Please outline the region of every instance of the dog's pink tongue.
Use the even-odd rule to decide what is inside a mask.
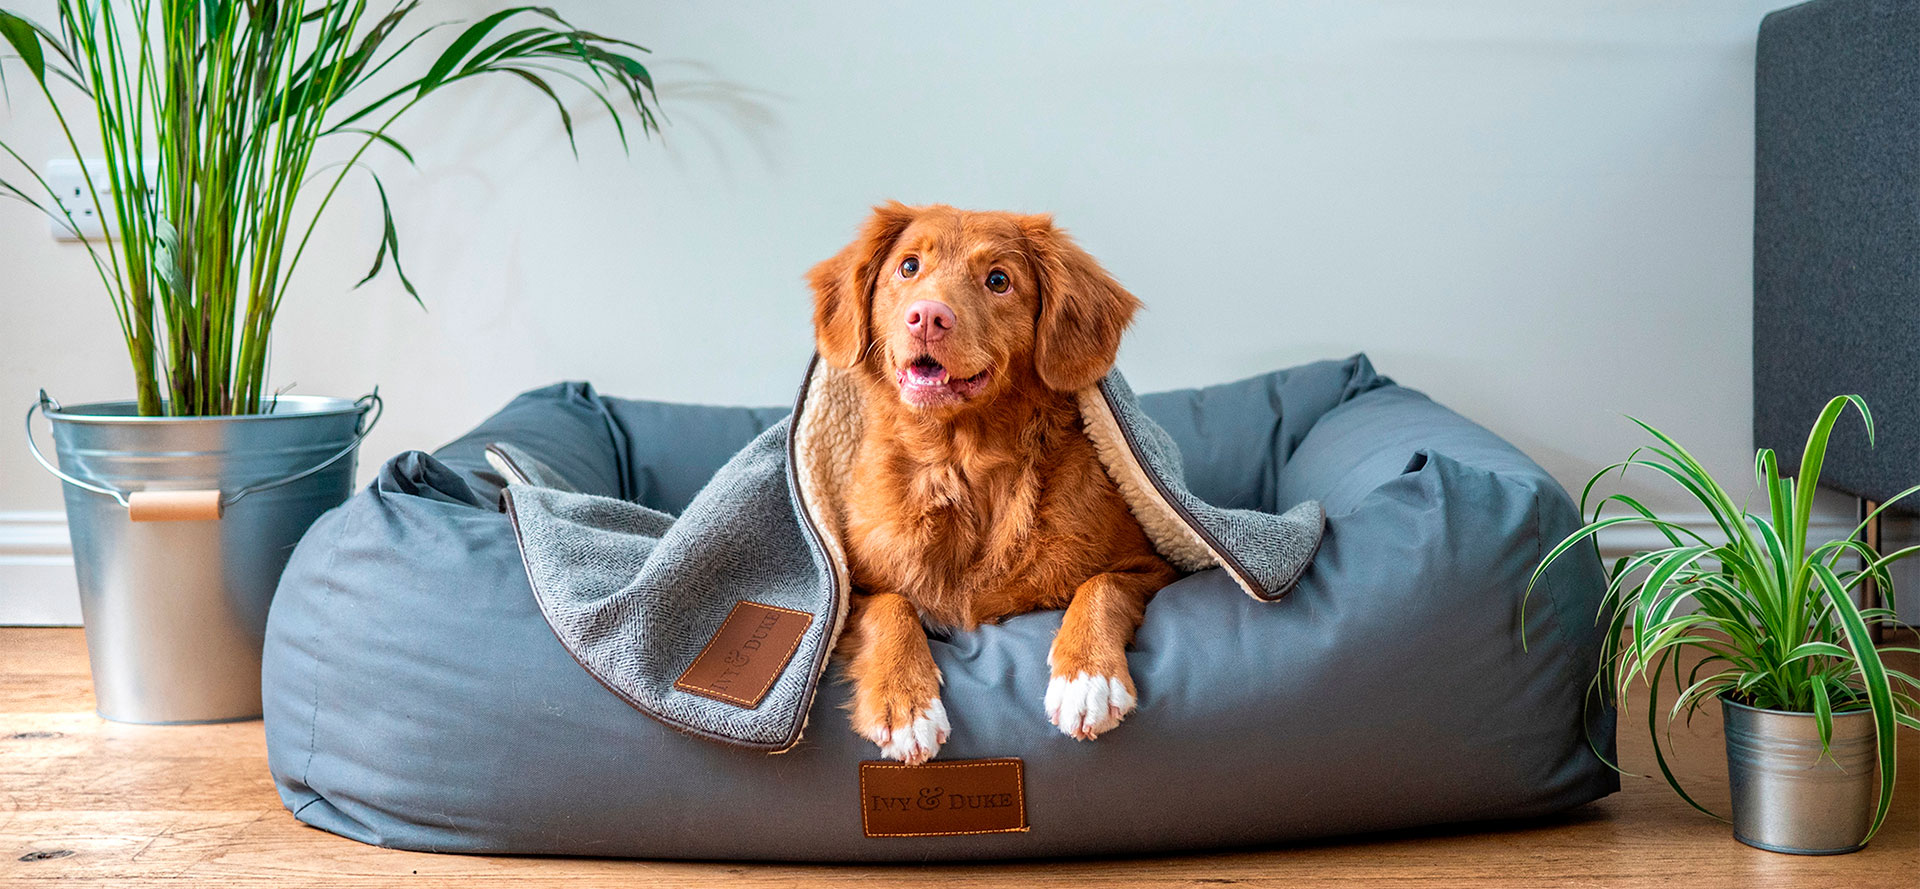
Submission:
[[[908,367],[906,373],[907,381],[911,384],[919,386],[938,386],[946,384],[948,380],[948,373],[944,368],[915,364]]]

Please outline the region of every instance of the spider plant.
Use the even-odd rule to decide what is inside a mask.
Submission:
[[[574,122],[554,83],[577,83],[606,108],[626,148],[623,106],[646,134],[656,131],[653,85],[636,44],[576,28],[550,8],[526,6],[504,9],[466,25],[438,53],[427,53],[420,40],[451,23],[408,28],[417,0],[371,11],[367,0],[60,0],[54,29],[0,9],[0,34],[53,112],[69,148],[80,158],[93,212],[118,224],[117,244],[83,243],[115,311],[132,364],[140,414],[210,415],[261,411],[273,324],[313,233],[350,173],[365,171],[379,193],[383,232],[363,285],[390,263],[403,288],[419,302],[419,294],[401,266],[400,243],[383,181],[361,160],[376,145],[413,164],[413,153],[390,133],[394,123],[430,97],[477,78],[515,77],[552,101],[571,146]],[[11,146],[0,148],[25,170],[24,178],[0,179],[0,193],[29,203],[78,234],[77,223],[46,182]],[[103,158],[90,169],[81,148],[82,113],[56,99],[55,90],[76,92],[92,115]],[[316,165],[316,149],[336,142],[343,161]]]
[[[1669,724],[1719,695],[1756,708],[1815,714],[1824,755],[1830,742],[1834,713],[1864,709],[1872,711],[1880,775],[1879,803],[1866,838],[1871,839],[1887,816],[1895,786],[1897,726],[1920,729],[1920,704],[1902,688],[1920,690],[1920,680],[1887,667],[1871,639],[1870,625],[1894,620],[1890,564],[1920,551],[1920,545],[1881,555],[1859,541],[1860,531],[1882,511],[1920,489],[1909,488],[1876,509],[1847,537],[1814,543],[1808,540],[1815,494],[1830,435],[1848,406],[1857,408],[1872,444],[1873,421],[1865,401],[1851,394],[1830,400],[1809,433],[1797,475],[1790,482],[1782,477],[1774,451],[1759,449],[1754,462],[1756,481],[1767,502],[1760,515],[1745,508],[1677,441],[1646,423],[1629,418],[1656,440],[1595,474],[1582,493],[1581,513],[1591,519],[1550,551],[1532,577],[1536,583],[1549,566],[1601,530],[1636,523],[1657,528],[1670,545],[1621,558],[1611,568],[1600,614],[1611,615],[1595,683],[1604,700],[1626,700],[1635,680],[1644,680],[1649,726],[1660,771],[1673,789],[1694,808],[1713,815],[1687,793],[1670,769],[1659,742],[1657,698],[1661,681],[1670,674],[1678,696],[1666,713]],[[1706,509],[1718,527],[1712,538],[1660,517],[1626,493],[1611,494],[1586,507],[1599,481],[1617,470],[1623,476],[1630,467],[1651,471],[1673,482]],[[1885,591],[1887,608],[1860,609],[1852,599],[1853,589],[1871,578]],[[1705,655],[1683,678],[1678,655],[1689,647]]]

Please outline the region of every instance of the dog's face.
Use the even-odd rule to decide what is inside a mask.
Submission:
[[[920,212],[907,224],[879,265],[869,307],[873,356],[881,370],[890,373],[903,401],[916,408],[943,409],[987,401],[1014,378],[1013,369],[1031,366],[1039,298],[1038,285],[1029,266],[1025,237],[1011,214],[963,212],[941,209]]]
[[[891,382],[903,404],[938,417],[977,408],[1009,388],[1034,380],[1058,392],[1072,392],[1094,383],[1112,366],[1122,334],[1139,303],[1044,216],[962,211],[939,205],[916,208],[893,203],[877,207],[854,242],[812,270],[817,345],[825,360],[843,367],[865,366],[878,379]]]

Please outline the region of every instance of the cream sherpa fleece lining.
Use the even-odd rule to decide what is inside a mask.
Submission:
[[[810,512],[832,559],[841,602],[832,633],[836,640],[844,622],[851,590],[840,503],[849,484],[863,429],[860,391],[852,371],[820,362],[810,389],[804,396],[800,421],[795,431],[795,455],[802,468],[798,475],[803,505]],[[1162,557],[1181,571],[1192,572],[1227,564],[1163,495],[1129,445],[1114,414],[1096,383],[1076,393],[1083,429],[1135,517]],[[1236,571],[1228,572],[1249,596],[1261,598]]]

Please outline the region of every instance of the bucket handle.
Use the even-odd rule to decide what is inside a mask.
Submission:
[[[112,498],[137,521],[156,521],[218,518],[223,510],[251,494],[296,482],[325,470],[354,451],[377,424],[385,409],[377,385],[373,391],[354,401],[359,411],[354,438],[349,444],[319,464],[280,478],[243,487],[228,496],[216,491],[125,492],[79,479],[61,470],[42,454],[33,437],[33,414],[60,410],[60,404],[43,389],[26,414],[27,444],[32,455],[43,468],[67,484]]]

